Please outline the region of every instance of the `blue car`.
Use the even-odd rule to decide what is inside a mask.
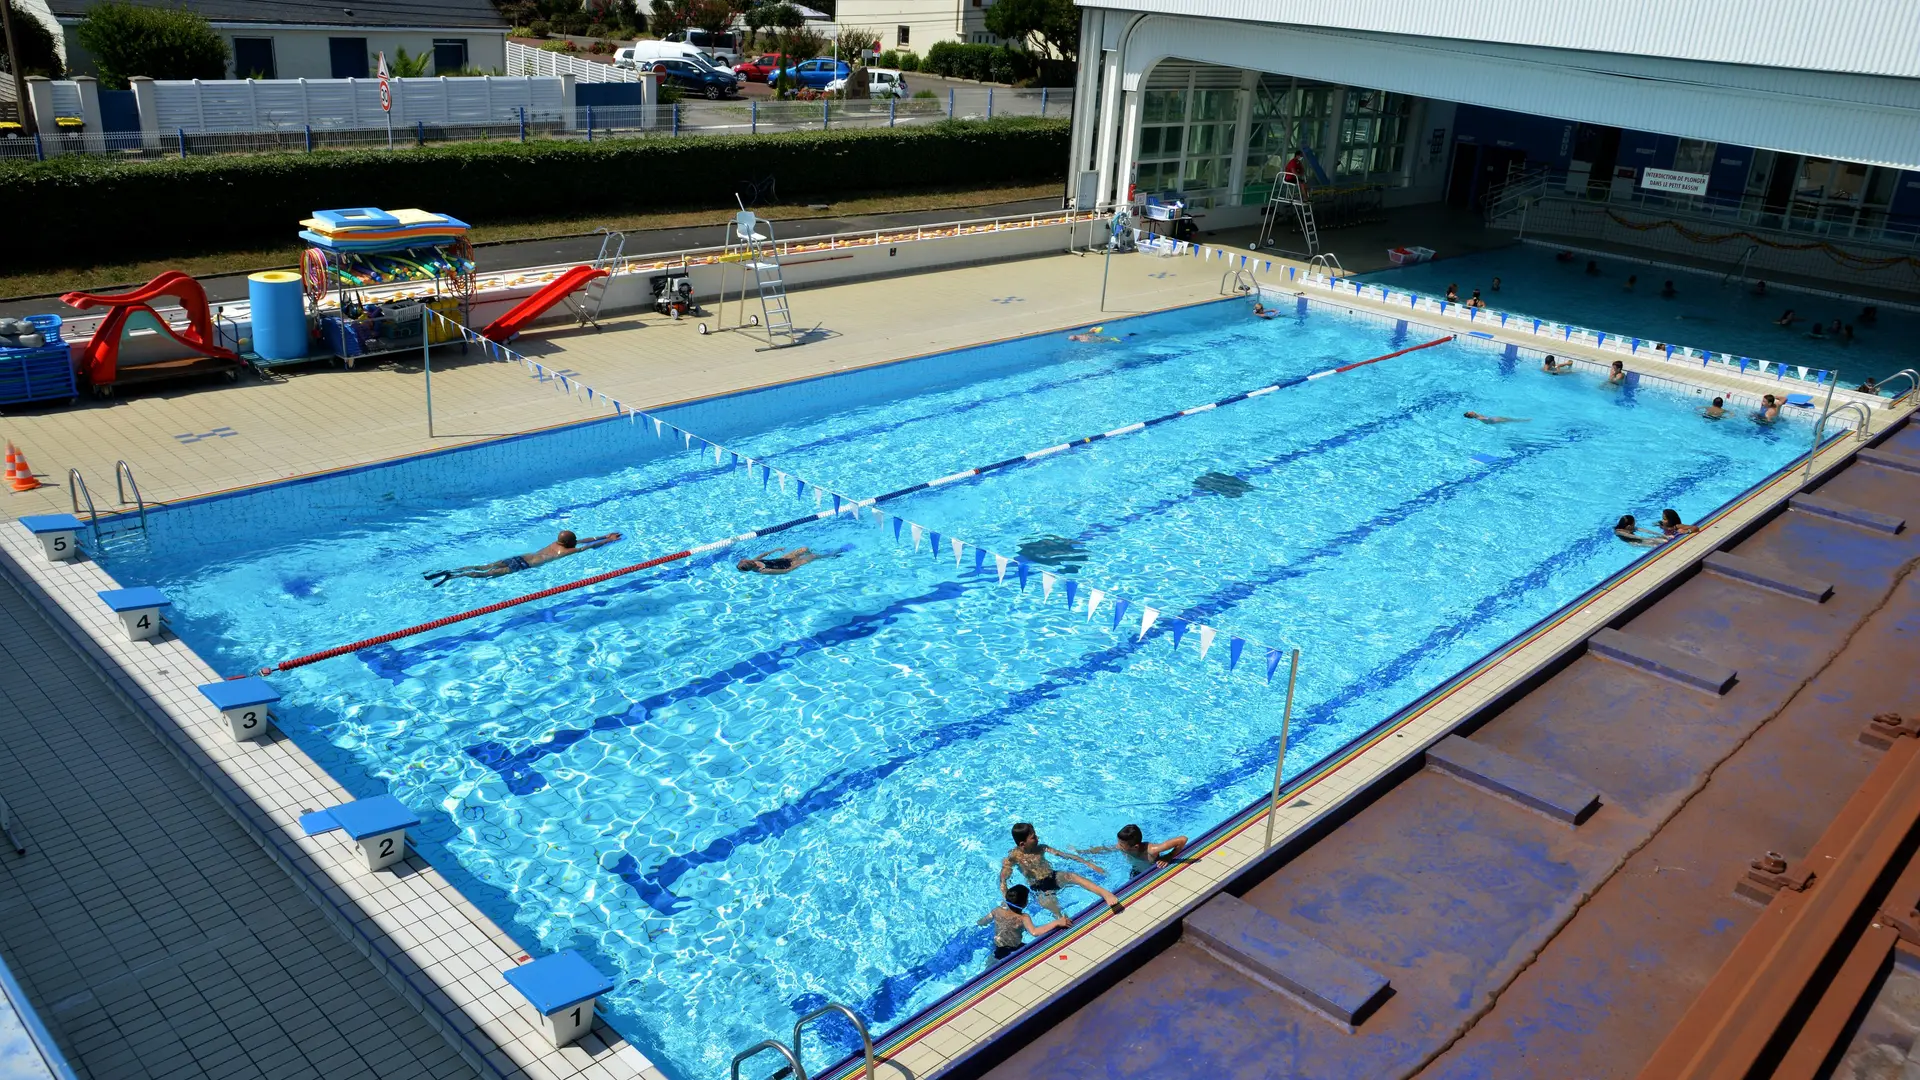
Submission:
[[[784,75],[797,87],[813,89],[824,89],[830,82],[848,77],[851,73],[851,66],[844,62],[838,62],[829,58],[815,58],[785,69]],[[769,84],[776,82],[782,72],[774,71],[768,75]]]

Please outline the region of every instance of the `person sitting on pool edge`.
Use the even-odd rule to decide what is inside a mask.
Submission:
[[[1641,532],[1633,515],[1623,515],[1616,524],[1613,530],[1616,537],[1628,543],[1640,546],[1659,546],[1665,542],[1665,537]]]
[[[1004,901],[975,924],[980,926],[993,925],[993,964],[1019,951],[1024,945],[1023,934],[1030,934],[1037,939],[1066,925],[1065,920],[1056,920],[1037,927],[1025,910],[1030,897],[1027,886],[1015,885],[1005,891]]]
[[[801,566],[824,557],[806,547],[801,547],[782,553],[776,548],[753,558],[743,558],[736,563],[736,568],[742,572],[752,572],[770,575],[786,574]]]
[[[1485,424],[1496,424],[1518,422],[1530,422],[1530,418],[1512,418],[1500,416],[1484,415],[1473,411],[1469,411],[1464,414],[1464,418],[1476,420]]]
[[[1064,924],[1071,925],[1071,920],[1060,905],[1057,894],[1062,885],[1076,886],[1097,894],[1115,914],[1123,911],[1124,907],[1115,895],[1094,881],[1075,873],[1056,871],[1047,858],[1051,853],[1080,862],[1099,874],[1099,866],[1079,855],[1061,851],[1040,843],[1033,824],[1022,822],[1012,826],[1011,835],[1016,845],[1003,860],[999,877],[999,886],[1004,896],[1013,869],[1017,866],[1026,878],[1038,903],[1057,916]]]
[[[1669,539],[1674,539],[1680,536],[1699,532],[1699,526],[1684,524],[1675,510],[1668,508],[1662,510],[1660,526],[1662,534]]]
[[[1724,401],[1722,397],[1717,396],[1712,399],[1711,404],[1699,410],[1703,417],[1710,420],[1720,420],[1725,416]]]
[[[1558,362],[1553,354],[1547,354],[1544,359],[1540,370],[1546,374],[1559,375],[1571,373],[1575,366],[1572,360]]]
[[[615,532],[580,542],[572,531],[561,531],[555,542],[526,555],[516,555],[490,563],[429,572],[422,574],[437,588],[456,577],[479,579],[503,576],[610,543],[622,539],[621,533]]]

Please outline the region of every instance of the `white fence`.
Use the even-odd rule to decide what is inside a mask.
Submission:
[[[153,129],[164,135],[291,131],[379,128],[389,121],[381,106],[378,79],[298,80],[153,81]],[[560,78],[507,76],[391,79],[392,126],[505,123],[525,113],[557,113],[568,104]]]
[[[612,64],[584,60],[571,55],[532,48],[508,40],[506,44],[506,72],[521,76],[549,76],[572,75],[580,82],[639,82],[639,73],[630,69],[616,68]]]

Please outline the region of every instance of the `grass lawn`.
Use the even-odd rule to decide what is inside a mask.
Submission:
[[[0,273],[0,299],[132,285],[145,282],[165,270],[179,270],[197,277],[295,266],[303,246],[295,238],[297,223],[289,221],[289,243],[282,247],[236,251],[174,259],[131,262],[103,262],[18,273]],[[931,189],[833,202],[827,211],[812,209],[805,203],[755,206],[755,213],[774,221],[972,207],[1060,195],[1061,183],[961,189]],[[670,228],[711,226],[717,231],[737,208],[730,204],[702,209],[682,209],[657,213],[476,224],[470,235],[476,244],[548,238],[587,233],[600,226],[628,232]]]

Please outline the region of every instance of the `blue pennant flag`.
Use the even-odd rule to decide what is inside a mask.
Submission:
[[[974,571],[983,573],[984,563],[987,553],[984,549],[975,547]]]
[[[840,512],[842,501],[842,497],[837,493],[832,496],[832,504],[833,512],[836,516]]]
[[[896,542],[899,541],[905,521],[897,516],[892,518],[893,537]]]
[[[543,380],[547,377],[543,366],[536,363],[535,365],[536,375]]]
[[[930,532],[930,550],[933,557],[937,560],[942,557],[941,536],[936,532]]]
[[[1074,604],[1077,591],[1077,582],[1070,580],[1065,583],[1066,606],[1071,610]]]
[[[796,498],[804,498],[804,494],[807,484],[803,481],[796,477]]]
[[[763,490],[767,488],[769,484],[772,471],[770,467],[763,464],[761,467]]]
[[[1168,620],[1168,629],[1171,634],[1174,647],[1177,649],[1183,636],[1189,630],[1189,624],[1184,620],[1173,618]]]
[[[732,460],[732,467],[737,468],[741,465],[741,458],[737,452],[730,452]]]
[[[1022,561],[1015,561],[1014,564],[1017,576],[1019,589],[1023,591],[1029,575],[1029,565]]]
[[[1281,659],[1281,654],[1279,650],[1270,648],[1268,652],[1266,668],[1266,680],[1270,685],[1274,673]]]
[[[596,392],[590,386],[585,388],[585,393],[587,401],[593,401]]]
[[[1229,672],[1233,670],[1245,649],[1246,643],[1244,639],[1239,637],[1231,637],[1230,641],[1229,654]]]
[[[1123,616],[1129,605],[1129,601],[1122,599],[1115,600],[1113,615],[1113,628],[1117,630],[1118,624]]]

